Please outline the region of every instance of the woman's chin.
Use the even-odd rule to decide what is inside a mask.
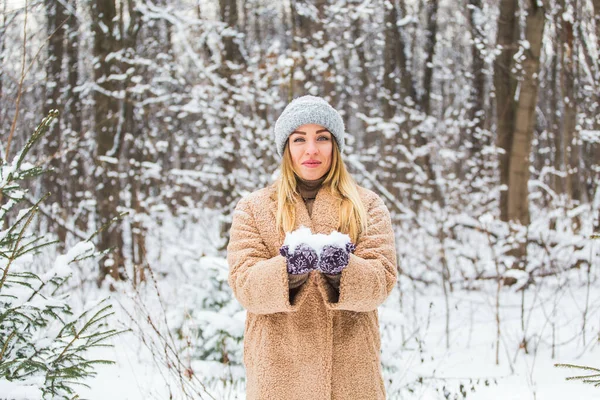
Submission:
[[[308,171],[307,173],[305,170],[301,176],[302,179],[307,180],[314,180],[319,179],[323,175],[322,171]]]

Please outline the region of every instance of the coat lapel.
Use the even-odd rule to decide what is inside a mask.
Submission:
[[[314,203],[313,202],[312,216],[309,216],[307,207],[302,199],[298,196],[299,201],[296,204],[296,229],[301,225],[309,227],[312,233],[318,233],[329,234],[332,230],[336,230],[338,226],[338,221],[339,207],[338,200],[332,194],[329,187],[322,186],[317,193]]]
[[[295,229],[297,229],[302,225],[310,228],[312,233],[314,233],[312,218],[309,216],[307,207],[301,197],[297,194],[296,199],[295,215],[296,215]],[[316,196],[317,199],[321,191],[320,189]],[[314,212],[314,203],[313,206],[313,215],[315,215]],[[317,201],[315,198],[315,203]]]
[[[307,207],[301,197],[298,195],[295,209],[296,217],[295,230],[302,225],[310,228],[312,233],[319,233],[328,234],[332,231],[338,229],[339,201],[332,194],[329,187],[323,186],[317,193],[313,206],[312,216],[309,216]],[[272,199],[275,199],[275,203],[270,207],[273,218],[275,220],[277,204],[274,194],[275,189],[273,185]]]

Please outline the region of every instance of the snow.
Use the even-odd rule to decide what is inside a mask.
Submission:
[[[597,388],[565,379],[578,373],[554,367],[557,362],[598,366],[600,347],[596,339],[600,314],[600,293],[595,282],[588,293],[585,271],[571,270],[560,276],[537,280],[524,291],[515,290],[530,276],[528,271],[510,270],[502,276],[513,276],[520,282],[512,287],[498,287],[496,281],[473,281],[476,290],[455,289],[445,297],[439,286],[425,286],[401,276],[391,295],[379,309],[383,373],[389,399],[445,399],[443,392],[458,394],[462,384],[470,399],[560,399],[565,397],[583,399],[597,397]],[[227,284],[228,266],[226,259],[216,254],[219,213],[211,214],[206,210],[194,210],[196,223],[181,231],[177,219],[164,210],[161,224],[148,234],[148,259],[160,279],[135,289],[126,282],[116,284],[118,290],[110,295],[116,311],[113,326],[130,326],[135,330],[111,339],[115,347],[96,351],[91,355],[116,361],[116,365],[99,366],[99,376],[91,381],[91,389],[82,389],[81,396],[90,400],[111,398],[128,399],[186,398],[181,392],[178,370],[192,377],[183,379],[193,398],[244,399],[243,366],[241,362],[243,341],[236,341],[243,336],[245,312],[234,299]],[[398,236],[399,264],[409,272],[418,273],[407,255],[426,257],[436,255],[439,250],[430,243],[415,241],[422,234],[411,230]],[[453,251],[478,260],[480,268],[497,268],[492,260],[487,260],[488,239],[477,233],[457,238],[454,251],[448,241],[446,252]],[[343,246],[350,239],[336,231],[329,235],[314,235],[308,226],[286,233],[284,244],[295,246],[304,242],[317,250],[329,241]],[[453,216],[444,221],[445,230],[458,223],[479,226],[499,238],[511,236],[507,226],[499,223],[490,212],[475,218],[465,215]],[[217,360],[214,353],[203,351],[222,342],[231,362],[227,366]],[[563,241],[563,257],[558,253],[549,255],[556,260],[572,256],[564,247],[568,243],[578,244],[580,239],[572,235],[561,238],[546,238]],[[544,238],[544,227],[540,224],[531,226],[530,237]],[[587,342],[583,342],[581,334],[585,308],[587,307]],[[165,349],[179,348],[179,361],[165,356]],[[435,281],[439,279],[439,271],[432,270],[422,277]],[[528,339],[528,354],[520,345],[524,336]],[[500,261],[510,264],[509,258],[503,255]],[[498,335],[496,312],[501,323]],[[210,396],[205,393],[198,382],[202,382]],[[446,319],[449,331],[447,348]],[[589,246],[581,250],[589,255]],[[495,358],[498,344],[498,365]],[[128,314],[137,322],[132,323]]]
[[[113,266],[114,266],[114,259],[110,258],[106,258],[104,261],[104,266],[109,268]]]
[[[103,155],[99,155],[98,158],[100,160],[107,163],[114,164],[118,164],[118,159],[114,157]]]
[[[324,247],[328,245],[338,246],[336,247],[344,248],[346,244],[351,242],[349,235],[334,231],[327,235],[323,234],[313,234],[309,228],[301,225],[296,231],[286,233],[285,239],[283,244],[288,246],[291,253],[301,244],[305,244],[314,249],[317,254],[321,254]]]
[[[559,305],[561,319],[547,320],[541,314],[528,320],[528,330],[532,336],[530,354],[526,354],[517,347],[507,348],[510,343],[517,343],[521,338],[520,293],[502,292],[503,304],[501,308],[501,347],[499,365],[495,361],[495,343],[496,327],[493,315],[493,299],[483,293],[457,294],[450,299],[452,308],[450,349],[445,348],[444,297],[437,293],[410,294],[404,299],[405,311],[398,311],[399,290],[394,290],[391,296],[379,309],[382,340],[382,358],[389,399],[407,398],[435,400],[443,400],[442,387],[456,393],[461,383],[467,388],[469,399],[480,400],[560,399],[564,398],[591,399],[597,397],[597,389],[590,385],[566,381],[566,377],[576,375],[572,371],[556,368],[554,364],[560,362],[597,365],[600,349],[593,339],[585,346],[579,341],[570,340],[579,328],[571,316],[578,315],[575,299],[584,294],[576,290],[571,296],[562,296],[561,302],[569,298],[571,306]],[[155,357],[132,333],[113,338],[114,348],[104,349],[96,355],[116,361],[117,366],[99,366],[99,376],[92,381],[92,388],[82,390],[82,396],[91,400],[114,398],[126,400],[167,398],[177,386],[156,362]],[[221,363],[193,358],[190,365],[196,377],[202,381],[211,378],[243,376],[243,370],[234,367],[226,368]],[[214,383],[206,386],[214,399],[244,399],[243,386],[233,387]],[[544,341],[555,323],[557,342],[567,342],[557,347],[556,354],[552,356],[551,342]],[[552,304],[552,298],[540,295],[535,308]],[[410,386],[413,393],[400,397],[391,393]],[[210,317],[219,324],[218,317],[214,312]],[[599,301],[597,293],[593,302]]]
[[[35,165],[29,162],[22,162],[19,169],[21,170],[19,171],[27,171],[35,167]]]
[[[278,10],[250,9],[247,38],[220,20],[218,5],[204,2],[197,7],[178,7],[170,2],[137,2],[142,28],[151,30],[132,53],[114,52],[107,57],[127,66],[95,81],[92,68],[100,62],[89,47],[88,14],[79,12],[82,43],[80,84],[72,89],[81,95],[83,117],[92,115],[94,90],[118,102],[130,93],[137,127],[149,128],[140,135],[128,131],[100,161],[116,165],[127,159],[127,152],[111,158],[119,143],[142,145],[145,160],[121,172],[140,177],[143,212],[127,216],[124,222],[125,273],[133,277],[131,234],[141,232],[130,223],[142,222],[146,236],[145,281],[106,282],[102,288],[96,288],[97,260],[74,261],[95,250],[90,242],[70,243],[65,254],[25,254],[9,266],[11,274],[38,270],[43,281],[71,276],[68,302],[77,311],[108,298],[115,311],[109,326],[132,330],[110,339],[115,348],[93,349],[91,357],[114,360],[117,364],[98,366],[99,375],[79,395],[89,399],[244,398],[243,336],[246,313],[230,292],[221,228],[231,221],[231,215],[211,212],[199,200],[225,179],[235,185],[230,199],[246,195],[275,177],[270,125],[290,94],[303,90],[316,94],[332,84],[331,95],[348,114],[349,144],[360,143],[363,134],[398,140],[389,151],[374,146],[344,157],[364,186],[379,193],[395,219],[399,265],[403,272],[389,299],[379,309],[383,371],[389,399],[462,399],[461,384],[468,399],[587,399],[600,397],[598,388],[565,379],[579,373],[554,367],[559,362],[595,366],[599,365],[600,295],[597,272],[599,240],[593,239],[593,219],[600,205],[600,187],[589,204],[571,204],[556,190],[553,179],[569,175],[555,167],[534,168],[529,184],[532,222],[526,229],[499,222],[497,203],[500,191],[509,190],[506,185],[475,183],[482,194],[472,193],[458,170],[474,162],[467,153],[481,136],[483,161],[495,164],[504,150],[494,145],[495,116],[479,114],[477,119],[491,118],[487,133],[472,134],[476,121],[470,118],[473,44],[485,59],[486,88],[493,98],[493,62],[501,48],[495,45],[498,5],[484,1],[481,9],[468,5],[461,13],[452,7],[441,7],[435,60],[425,65],[426,11],[418,2],[407,2],[396,23],[405,41],[408,66],[420,98],[424,68],[435,68],[430,116],[416,110],[415,100],[392,94],[397,103],[394,117],[382,118],[379,96],[385,47],[384,17],[380,2],[369,0],[346,8],[346,2],[330,2],[321,11],[310,2],[299,2],[297,12],[325,25],[301,38],[303,53],[291,50],[291,26],[283,27]],[[589,166],[586,183],[593,185],[597,166],[589,150],[600,142],[594,99],[594,63],[581,62],[580,104],[576,129],[583,143],[580,172]],[[27,126],[31,127],[39,86],[46,76],[42,57],[28,74],[14,144],[24,142]],[[12,284],[9,277],[0,297],[31,310],[65,303],[64,295],[31,298],[25,287]],[[314,235],[307,226],[286,235],[285,243],[294,248],[304,242],[319,252],[327,243],[343,247],[351,238],[338,232]],[[239,75],[224,80],[221,73],[224,35],[240,40],[246,65],[225,64]],[[41,398],[39,378],[20,382],[0,381],[0,398]],[[93,185],[88,183],[78,213],[89,218],[87,227],[79,229],[72,219],[64,223],[76,236],[87,237],[95,225]],[[447,208],[427,200],[430,179],[418,159],[429,155]],[[27,162],[17,165],[18,154],[1,168],[0,187],[5,188],[9,174],[22,174],[36,165]],[[545,37],[540,78],[548,78],[555,32],[550,24]],[[94,151],[93,121],[84,117],[79,150],[85,155]],[[8,76],[18,76],[17,63],[21,40],[6,41]],[[510,269],[515,260],[510,252],[519,241],[530,243],[525,270]],[[512,71],[519,79],[530,43],[520,39]],[[577,12],[569,5],[557,17],[569,22],[591,16],[591,4]],[[542,144],[551,137],[544,130],[532,150],[536,160],[553,154]],[[255,15],[274,20],[260,27],[262,43],[253,43],[252,21]],[[100,85],[108,79],[123,83],[129,77],[134,86],[109,92]],[[227,177],[219,161],[230,161],[234,149],[242,162]],[[51,326],[35,339],[38,346],[47,345],[59,332]],[[360,50],[364,51],[368,86],[362,91]],[[387,176],[382,164],[397,165],[399,176]],[[5,197],[0,214],[3,219],[15,202]],[[477,179],[499,180],[494,166]],[[595,40],[592,24],[577,32]],[[469,32],[468,9],[473,11],[475,38]],[[50,222],[41,217],[30,229],[46,228]],[[24,198],[26,190],[10,190],[10,199]],[[19,23],[12,23],[6,35],[14,40]],[[597,45],[583,52],[597,62]],[[41,213],[56,216],[53,207],[40,205]],[[518,280],[511,288],[500,285],[509,276]],[[39,147],[33,160],[39,165],[45,160]],[[25,208],[10,214],[10,220],[32,210]],[[66,141],[77,139],[76,132],[64,131]],[[86,170],[107,173],[87,161]],[[547,94],[548,85],[539,88],[540,99]],[[35,33],[28,44],[45,40]],[[414,145],[421,134],[428,145]],[[541,114],[541,129],[551,125]],[[266,117],[254,115],[254,109],[265,110]],[[115,259],[107,258],[104,266],[115,266]],[[520,80],[513,99],[520,99]],[[120,206],[131,208],[125,195]],[[31,15],[45,10],[30,7]],[[306,83],[307,71],[316,79]],[[153,58],[144,53],[156,47]],[[392,75],[399,85],[398,69]],[[124,23],[131,21],[125,9]],[[164,35],[172,46],[163,45]],[[485,109],[494,109],[487,99]],[[8,262],[0,258],[0,269]]]
[[[600,130],[581,130],[580,132],[581,138],[582,140],[591,144],[600,144]]]
[[[414,22],[414,18],[410,15],[408,15],[396,22],[397,27],[403,27],[408,24],[412,22]]]
[[[0,393],[3,398],[14,400],[29,400],[42,399],[42,392],[39,386],[43,385],[43,379],[39,379],[42,377],[36,377],[25,380],[13,382],[0,378]]]
[[[20,210],[19,211],[16,219],[19,220],[24,217],[24,216],[30,212],[33,207],[28,207],[30,208],[24,208]]]
[[[124,74],[113,74],[109,75],[106,79],[108,80],[117,81],[124,81],[127,79],[128,75],[126,73]]]
[[[529,275],[526,271],[518,269],[510,269],[505,272],[504,277],[509,277],[513,278],[517,281],[515,284],[516,287],[520,288],[524,286],[527,282],[529,279]]]
[[[82,241],[70,248],[66,255],[59,255],[55,260],[53,267],[41,276],[39,277],[44,281],[46,281],[53,277],[64,278],[72,273],[72,269],[69,264],[79,257],[86,254],[90,254],[94,251],[95,247],[93,243],[88,241]]]
[[[109,30],[105,23],[101,21],[98,24],[102,31],[105,35],[108,34]]]

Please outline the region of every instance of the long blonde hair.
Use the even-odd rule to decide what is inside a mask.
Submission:
[[[331,167],[322,185],[329,188],[333,196],[338,199],[339,210],[338,219],[338,231],[349,235],[353,243],[357,242],[360,233],[366,231],[367,224],[365,207],[360,199],[356,182],[346,168],[335,140],[333,140],[332,159]],[[284,233],[293,230],[295,223],[295,201],[302,201],[298,191],[296,177],[290,152],[286,141],[281,166],[281,173],[275,183],[277,200],[276,225],[277,230]]]

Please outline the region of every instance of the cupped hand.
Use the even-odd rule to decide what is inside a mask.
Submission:
[[[285,245],[280,248],[280,254],[286,258],[287,262],[287,272],[290,274],[297,275],[304,274],[317,269],[318,257],[316,251],[304,243],[297,246],[293,252],[290,252],[288,245]]]
[[[347,266],[349,262],[349,254],[355,252],[356,246],[352,243],[347,243],[343,248],[336,245],[328,245],[324,246],[319,258],[319,261],[317,267],[322,273],[333,275],[340,274]]]

